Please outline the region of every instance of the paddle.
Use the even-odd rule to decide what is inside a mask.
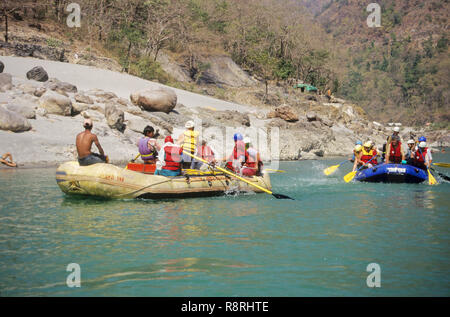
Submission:
[[[434,169],[430,168],[430,169],[436,173],[444,180],[448,182],[450,182],[450,177]]]
[[[424,158],[424,154],[419,147],[420,154],[422,157],[424,161],[425,166],[427,169],[428,177],[428,181],[429,185],[433,185],[437,184],[437,182],[433,175],[431,173],[429,167],[425,164],[426,160],[425,156]]]
[[[373,159],[377,157],[378,156],[373,156],[370,160],[361,166],[357,171],[353,171],[347,174],[343,177],[345,182],[348,183],[354,178],[357,173],[358,172],[366,165],[372,161]]]
[[[434,165],[442,167],[450,168],[450,163],[432,163],[432,165]]]
[[[133,163],[137,160],[135,159],[139,159],[137,158],[142,154],[138,154],[135,158],[130,161]]]
[[[222,168],[217,166],[213,166],[205,160],[202,159],[186,151],[183,151],[184,154],[188,155],[197,160],[204,163],[213,168],[215,167],[216,169],[234,177],[244,182],[261,190],[273,196],[278,199],[287,199],[294,200],[294,199],[288,196],[280,194],[277,194],[270,191],[243,178]]]
[[[341,165],[349,161],[347,160],[346,160],[342,162],[337,165],[334,165],[326,168],[323,172],[324,174],[328,176],[335,172]]]
[[[267,171],[272,171],[281,173],[285,173],[287,172],[283,170],[269,169],[264,169]]]

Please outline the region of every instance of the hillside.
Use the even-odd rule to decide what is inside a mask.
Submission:
[[[394,121],[414,125],[422,125],[430,121],[435,128],[448,128],[450,112],[448,105],[450,62],[448,51],[448,1],[382,1],[382,28],[368,28],[366,24],[368,13],[362,1],[348,0],[248,0],[156,0],[78,1],[82,8],[81,28],[69,28],[64,24],[67,14],[64,10],[70,1],[63,0],[57,1],[5,1],[4,11],[9,18],[9,42],[15,43],[15,49],[1,43],[5,55],[14,54],[23,43],[42,46],[43,50],[34,55],[18,55],[57,60],[62,50],[66,61],[121,71],[146,79],[160,82],[175,87],[235,102],[268,108],[286,103],[293,84],[303,82],[314,85],[323,93],[330,88],[335,96],[347,99],[363,108],[373,120],[386,123]],[[3,15],[0,31],[6,33]]]

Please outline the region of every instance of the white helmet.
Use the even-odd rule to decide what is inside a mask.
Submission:
[[[185,127],[186,128],[193,128],[194,126],[194,122],[191,120],[190,120],[186,122]]]
[[[423,141],[419,143],[419,147],[421,148],[425,148],[426,146],[426,142]]]
[[[411,139],[406,143],[409,144],[415,144],[415,141],[412,139]]]
[[[400,128],[396,126],[397,127],[394,127],[393,131],[395,132],[399,132],[400,130]]]

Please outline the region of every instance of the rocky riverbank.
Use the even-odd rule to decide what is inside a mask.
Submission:
[[[297,160],[346,155],[350,154],[356,140],[372,140],[380,147],[393,127],[369,121],[362,109],[344,100],[316,95],[294,95],[284,98],[287,103],[271,107],[244,105],[228,102],[166,86],[116,72],[79,65],[19,57],[1,57],[5,70],[0,75],[0,152],[11,152],[18,163],[23,166],[52,166],[76,158],[75,137],[82,129],[83,118],[90,117],[94,122],[93,132],[98,135],[101,143],[112,163],[121,164],[135,157],[137,153],[136,143],[146,125],[151,125],[160,131],[160,142],[168,134],[177,137],[183,131],[186,120],[193,120],[205,139],[222,155],[231,151],[233,133],[238,131],[251,137],[261,151],[264,159]],[[450,136],[448,131],[415,131],[411,128],[402,127],[401,136],[407,140],[411,134],[426,134],[433,146],[450,146]]]

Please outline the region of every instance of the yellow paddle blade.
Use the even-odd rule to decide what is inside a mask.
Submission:
[[[323,171],[324,174],[328,176],[329,175],[330,175],[336,171],[340,165],[333,165],[335,166],[331,166],[327,168]]]
[[[450,163],[431,163],[434,165],[442,167],[446,167],[448,168],[450,167]]]
[[[283,170],[269,169],[264,169],[267,171],[271,171],[283,173],[285,173],[287,172]]]
[[[353,171],[349,173],[344,176],[344,181],[347,183],[351,181],[355,176],[357,172],[355,171]]]
[[[437,184],[437,182],[433,175],[431,173],[429,169],[426,171],[428,171],[428,175],[429,185],[433,185]]]

